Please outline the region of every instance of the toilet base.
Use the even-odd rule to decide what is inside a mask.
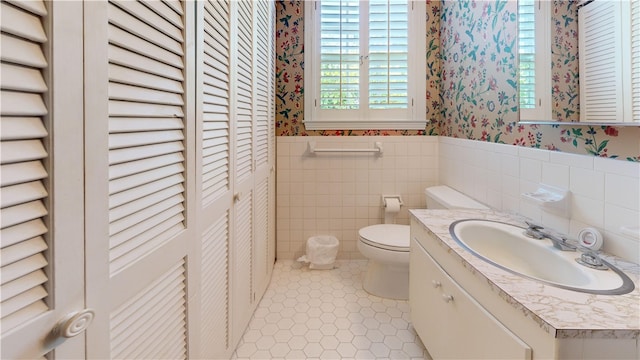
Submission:
[[[363,280],[363,289],[372,295],[384,298],[399,300],[408,300],[409,296],[409,267],[407,263],[406,266],[395,264],[385,264],[369,259],[366,273]]]

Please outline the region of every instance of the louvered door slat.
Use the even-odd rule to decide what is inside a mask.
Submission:
[[[126,66],[132,69],[143,71],[152,74],[167,77],[165,78],[179,81],[183,81],[183,75],[181,69],[155,60],[140,54],[135,53],[117,46],[109,45],[110,63]]]
[[[183,67],[181,56],[159,46],[150,43],[130,33],[115,26],[110,26],[109,29],[110,39],[110,43],[131,51],[136,52],[142,55],[159,62],[179,68]]]
[[[32,92],[43,92],[47,90],[47,87],[39,69],[27,68],[25,66],[0,63],[0,71],[3,75],[0,79],[0,87],[6,90]]]
[[[202,312],[203,316],[202,327],[202,332],[204,348],[204,356],[208,358],[219,358],[224,350],[228,349],[229,345],[229,264],[228,260],[229,252],[229,215],[227,212],[219,219],[202,235],[202,276],[201,280],[202,298]]]
[[[164,3],[174,11],[180,15],[184,15],[182,5],[180,2],[180,0],[163,0]],[[152,1],[145,1],[145,3],[149,3]]]
[[[40,49],[38,44],[33,42],[7,35],[1,33],[0,38],[0,59],[5,62],[21,64],[31,67],[38,68],[43,68],[47,66],[46,60]]]
[[[181,153],[172,153],[170,154],[154,157],[150,159],[145,159],[123,163],[111,166],[109,170],[109,179],[116,179],[134,174],[140,173],[145,171],[183,162],[184,158]]]
[[[4,117],[0,119],[1,130],[0,137],[1,140],[18,140],[34,138],[42,138],[47,136],[47,132],[42,123],[41,119],[36,117]]]
[[[2,248],[10,246],[32,238],[37,237],[46,233],[47,229],[41,218],[39,218],[34,220],[17,225],[12,227],[4,228],[0,231],[0,243]]]
[[[31,273],[36,272],[45,267],[48,263],[44,256],[41,254],[37,254],[22,259],[18,261],[3,266],[3,275],[1,281],[2,285],[4,285],[15,280],[21,281],[20,278],[25,276]]]
[[[8,207],[24,203],[45,198],[48,194],[43,184],[39,181],[30,182],[11,186],[3,188],[2,198],[0,200],[2,208]]]
[[[184,126],[180,118],[129,118],[123,117],[121,118],[112,118],[109,122],[109,131],[111,134],[143,131],[148,131],[169,130],[182,129]]]
[[[30,289],[15,296],[7,300],[2,303],[2,311],[1,315],[3,319],[23,309],[28,307],[32,304],[39,302],[47,296],[47,292],[41,287],[36,287]]]
[[[0,30],[18,37],[39,43],[43,43],[47,40],[41,20],[40,16],[42,15],[28,11],[24,11],[18,8],[12,6],[5,2],[1,2],[0,5],[0,14],[1,18],[0,25]]]
[[[0,260],[3,265],[11,264],[19,260],[39,253],[47,249],[47,245],[42,237],[36,237],[31,239],[9,247],[3,248],[2,251]]]
[[[113,222],[133,214],[154,204],[161,201],[166,198],[171,197],[177,194],[181,194],[184,190],[183,184],[177,184],[152,193],[137,200],[132,201],[111,209],[109,213],[109,218],[110,222]]]
[[[46,275],[42,270],[38,270],[30,273],[25,276],[19,280],[15,281],[8,282],[0,287],[0,298],[3,302],[19,294],[29,290],[43,284],[48,280]]]
[[[20,140],[18,141],[8,141],[2,142],[2,153],[0,157],[3,164],[8,163],[24,162],[43,158],[47,156],[47,153],[41,141],[39,140]]]
[[[24,323],[24,319],[34,318],[50,309],[48,307],[43,300],[38,300],[7,316],[2,318],[3,329],[10,329],[18,326]]]
[[[173,176],[155,181],[136,188],[111,195],[109,199],[109,208],[112,209],[118,206],[132,202],[143,198],[161,190],[181,184],[185,181],[183,175],[173,175]]]
[[[43,116],[47,114],[47,110],[42,98],[39,94],[34,94],[2,90],[0,93],[0,107],[2,116]]]
[[[640,123],[640,2],[636,1],[631,1],[631,92],[632,92],[630,101],[632,102],[631,107],[632,114],[631,117],[631,121]]]
[[[23,182],[43,179],[47,177],[47,173],[40,161],[31,161],[27,162],[4,165],[0,166],[0,176],[1,180],[0,182],[2,186],[8,186]]]
[[[137,13],[131,15],[116,6],[109,7],[109,22],[128,32],[146,42],[150,45],[152,44],[164,50],[180,56],[183,52],[181,42],[173,39],[159,31],[155,28],[146,23],[145,14]],[[181,30],[175,29],[178,35],[173,35],[180,37]],[[136,10],[147,9],[143,6]],[[160,26],[165,25],[165,29],[167,24],[156,24]]]
[[[4,0],[9,3],[14,4],[13,5],[36,15],[43,16],[47,15],[47,11],[43,1],[23,0]]]
[[[184,193],[184,99],[184,20],[178,12],[161,2],[141,2],[115,1],[109,5],[109,159],[110,168],[109,193],[109,239],[111,271],[116,272],[147,255],[177,234],[184,225],[185,198]]]
[[[2,229],[16,225],[36,219],[47,215],[48,212],[42,201],[33,201],[26,203],[5,208],[2,209],[0,213]]]
[[[144,289],[130,301],[123,304],[111,313],[111,353],[114,358],[167,358],[168,354],[175,355],[174,350],[179,349],[178,358],[186,358],[186,353],[185,296],[185,262],[181,262],[160,277],[152,284]],[[164,343],[170,345],[166,348],[160,347],[141,348],[137,347],[129,347],[126,340],[131,337],[137,338],[138,343],[145,344],[150,340],[162,338]],[[165,307],[150,305],[147,300],[149,293],[156,293],[155,298],[168,299],[176,306]],[[124,323],[128,318],[135,319],[129,326],[123,327],[117,325]],[[160,323],[153,323],[153,319],[159,314]],[[126,329],[128,336],[121,336]],[[153,292],[157,288],[162,290],[158,292]],[[154,326],[149,327],[150,321]],[[135,316],[140,312],[142,316]],[[135,313],[130,312],[133,308]]]
[[[109,69],[110,80],[114,82],[141,87],[173,93],[177,93],[179,94],[183,92],[181,82],[161,76],[159,76],[112,64]]]
[[[184,28],[181,15],[183,15],[180,8],[180,13],[160,1],[142,1],[143,4],[168,21],[177,28],[182,29]]]
[[[159,15],[148,7],[137,1],[129,1],[115,0],[111,2],[118,6],[118,7],[129,13],[134,14],[148,26],[144,28],[149,32],[154,31],[159,32],[165,36],[153,34],[149,37],[159,37],[163,41],[166,35],[180,44],[182,41],[182,28],[175,25],[182,25],[179,16],[178,16],[176,24]],[[152,2],[146,3],[151,4]]]

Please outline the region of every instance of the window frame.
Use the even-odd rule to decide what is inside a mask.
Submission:
[[[427,122],[426,111],[426,1],[409,0],[409,27],[408,90],[408,106],[403,115],[398,116],[398,109],[383,110],[369,109],[347,110],[320,110],[320,50],[320,1],[305,2],[305,31],[304,74],[305,84],[304,117],[303,122],[307,130],[425,130]],[[368,69],[366,56],[367,52],[365,47],[363,63],[360,68],[364,70]],[[359,1],[361,7],[367,7],[368,1]],[[369,93],[360,91],[360,97],[367,97]],[[361,40],[360,45],[361,49],[365,46]]]
[[[551,59],[551,1],[535,0],[536,7],[535,18],[535,86],[536,107],[532,108],[522,108],[518,100],[520,117],[520,121],[558,121],[552,117],[552,108]],[[520,95],[520,80],[518,80],[518,98]],[[518,50],[518,57],[520,58],[520,53]],[[518,64],[520,64],[520,59],[518,59]]]

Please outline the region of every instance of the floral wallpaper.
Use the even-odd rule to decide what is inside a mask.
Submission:
[[[339,135],[438,135],[501,143],[640,162],[640,127],[565,125],[523,125],[517,123],[518,117],[516,95],[516,1],[427,0],[427,27],[426,32],[428,48],[426,73],[429,87],[426,96],[428,100],[427,116],[438,121],[422,131],[306,131],[302,123],[304,87],[303,75],[304,63],[304,12],[304,1],[277,1],[276,38],[277,45],[276,74],[276,127],[278,136]],[[568,51],[575,55],[575,31],[561,27],[563,22],[574,23],[575,15],[561,14],[568,7],[567,0],[558,0],[554,8],[554,37],[556,41],[553,72],[554,96],[557,100],[556,113],[571,121],[577,116],[577,99],[569,95],[570,87],[577,87],[576,65]]]
[[[552,62],[551,66],[552,98],[553,103],[552,114],[553,118],[565,122],[579,122],[579,73],[578,50],[578,21],[577,0],[558,0],[553,2],[551,12],[551,50]]]

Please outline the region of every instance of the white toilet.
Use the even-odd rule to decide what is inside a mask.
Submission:
[[[409,259],[410,237],[410,226],[393,224],[385,217],[387,223],[368,226],[359,230],[359,240],[357,246],[362,255],[368,258],[368,267],[363,282],[364,289],[370,294],[385,298],[407,300],[409,293]],[[436,186],[425,189],[427,209],[488,209],[486,206],[446,186]]]

